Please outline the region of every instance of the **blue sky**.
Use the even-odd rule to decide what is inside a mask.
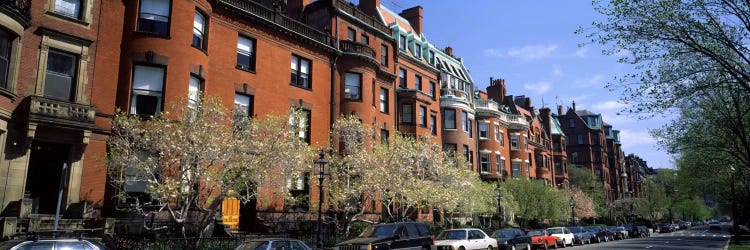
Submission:
[[[381,0],[381,4],[397,13],[404,9],[419,5],[424,8],[424,33],[428,40],[440,48],[451,46],[456,56],[463,58],[476,84],[475,88],[483,90],[488,86],[490,77],[505,78],[509,95],[525,95],[531,97],[533,105],[538,108],[542,107],[542,101],[556,113],[556,104],[562,104],[565,110],[574,100],[578,110],[585,109],[602,114],[605,121],[621,132],[621,140],[626,154],[635,153],[647,161],[651,167],[673,167],[672,157],[656,146],[656,142],[648,133],[649,129],[658,128],[667,121],[663,118],[640,120],[620,112],[626,105],[619,102],[621,90],[610,91],[603,85],[617,76],[630,72],[631,66],[617,63],[617,56],[603,56],[599,45],[578,46],[587,39],[574,33],[578,27],[589,28],[594,20],[600,20],[604,18],[594,11],[590,1],[508,1],[486,0],[457,1],[439,0]]]

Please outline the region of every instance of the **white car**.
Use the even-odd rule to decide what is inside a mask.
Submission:
[[[435,249],[440,250],[477,250],[481,249],[494,250],[498,248],[497,240],[488,236],[485,232],[479,229],[466,228],[468,229],[459,229],[445,230],[439,233],[435,239]]]
[[[551,236],[559,237],[557,238],[561,239],[557,242],[564,247],[568,245],[573,246],[575,243],[574,238],[575,240],[575,237],[573,233],[566,228],[564,227],[555,227],[551,228],[548,228],[547,231]]]

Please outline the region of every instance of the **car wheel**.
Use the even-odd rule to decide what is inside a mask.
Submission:
[[[462,246],[461,246],[457,249],[461,250],[465,250],[466,249]]]
[[[491,245],[490,245],[486,248],[489,250],[494,250],[493,246]]]
[[[528,243],[527,242],[525,249],[526,250],[531,250],[532,249],[530,244]]]
[[[544,244],[544,250],[548,250],[549,248],[548,244],[546,241]]]
[[[571,240],[570,246],[572,247],[575,246],[575,240]]]
[[[516,250],[516,246],[515,245],[511,245],[510,249],[512,250]]]

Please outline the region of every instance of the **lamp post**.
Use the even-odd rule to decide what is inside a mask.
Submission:
[[[498,222],[498,229],[501,228],[502,223],[503,219],[502,206],[501,207],[502,193],[502,188],[500,185],[500,181],[498,180],[495,191],[496,192],[497,202]]]
[[[576,218],[575,212],[575,208],[576,204],[573,195],[571,195],[570,203],[571,211],[571,220],[573,225],[576,225],[575,216]]]
[[[316,240],[317,246],[320,250],[322,247],[321,235],[322,215],[323,193],[323,181],[325,177],[325,165],[329,162],[325,158],[325,153],[323,149],[319,149],[319,159],[314,160],[314,164],[318,166],[319,170],[318,174],[319,186],[319,196],[318,211],[317,232],[317,236]]]

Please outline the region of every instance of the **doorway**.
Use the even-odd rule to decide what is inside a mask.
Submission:
[[[65,172],[68,176],[70,172],[70,145],[44,141],[34,140],[31,147],[30,158],[26,180],[25,191],[33,201],[32,213],[37,214],[55,214],[60,185],[62,174],[63,164],[68,164],[68,171]],[[63,197],[67,196],[67,187],[65,187]],[[63,203],[61,207],[64,209],[66,199],[63,199]]]

